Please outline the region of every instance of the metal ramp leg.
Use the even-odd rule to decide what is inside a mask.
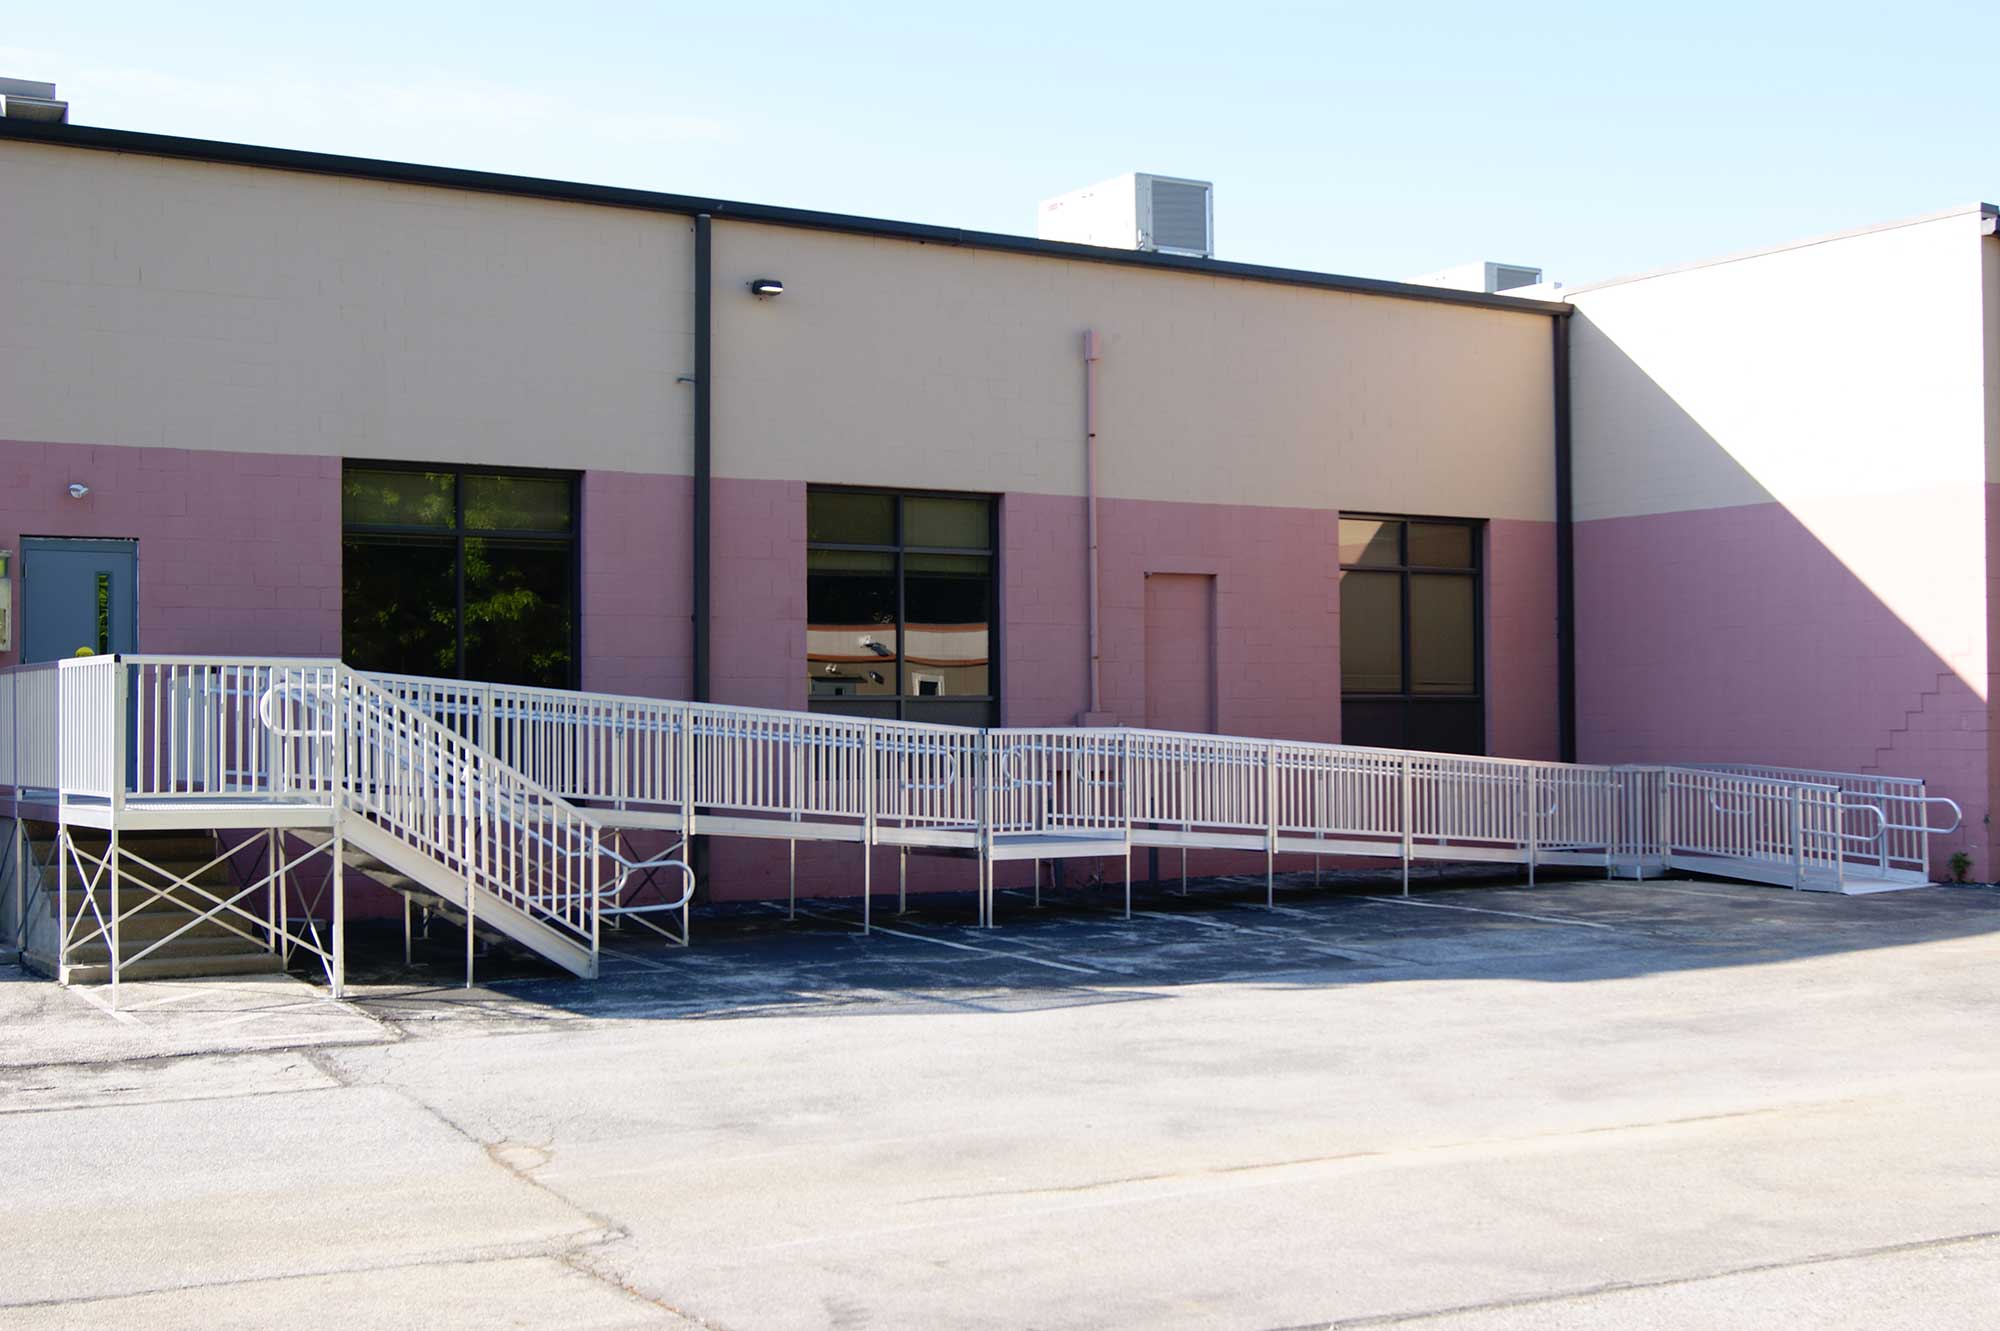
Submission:
[[[109,923],[110,943],[110,1004],[114,1012],[119,1010],[121,964],[120,925],[122,914],[120,896],[121,880],[119,831],[115,821],[109,832],[107,848],[107,862],[100,874],[100,880],[108,876],[110,919]]]
[[[67,825],[59,824],[56,842],[58,865],[58,891],[57,976],[59,983],[67,986],[70,982],[70,920],[68,907],[70,874],[69,855],[69,833]]]
[[[274,955],[278,953],[280,946],[276,923],[278,906],[275,890],[266,889],[266,906],[267,950]],[[266,835],[267,879],[275,883],[280,860],[280,852],[277,829],[272,827]]]
[[[345,996],[344,840],[340,820],[336,816],[331,844],[332,858],[333,894],[331,940],[333,957],[330,978],[331,997],[337,1000]],[[470,931],[470,903],[468,903],[468,935]],[[470,972],[468,968],[468,986],[470,982]]]

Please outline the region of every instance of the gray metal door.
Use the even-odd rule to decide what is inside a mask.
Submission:
[[[136,541],[39,538],[23,538],[21,659],[23,663],[69,658],[83,647],[96,654],[136,652]]]

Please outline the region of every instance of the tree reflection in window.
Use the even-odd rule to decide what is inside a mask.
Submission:
[[[343,658],[356,668],[558,687],[576,683],[576,489],[573,475],[468,471],[352,464],[343,475]]]

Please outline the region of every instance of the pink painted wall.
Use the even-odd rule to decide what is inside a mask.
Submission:
[[[1215,577],[1217,728],[1223,733],[1316,740],[1338,737],[1338,514],[1322,510],[1115,500],[1100,500],[1101,660],[1103,708],[1124,725],[1145,723],[1145,580],[1148,573],[1202,574]],[[1003,498],[1003,586],[1004,718],[1006,725],[1069,725],[1088,703],[1085,501],[1067,497],[1012,493]]]
[[[582,685],[586,690],[670,698],[688,697],[692,682],[692,480],[688,477],[590,470],[582,478]]]
[[[1486,534],[1485,669],[1488,752],[1495,756],[1554,760],[1560,757],[1559,672],[1556,621],[1556,532],[1554,523],[1498,520],[1489,521]]]
[[[11,441],[0,441],[0,545],[20,553],[23,536],[137,539],[139,546],[137,626],[140,649],[146,652],[329,656],[338,653],[340,638],[340,463],[337,458]],[[76,481],[92,487],[83,500],[70,500],[66,487]],[[16,584],[17,612],[32,592]],[[18,652],[0,654],[0,664],[15,663]]]
[[[1991,805],[1986,701],[1782,505],[1771,503],[1589,521],[1576,526],[1579,756],[1586,761],[1744,761],[1923,777],[1934,792],[1956,798],[1966,809],[1966,831],[1934,844],[1934,870],[1957,848],[1967,848],[1990,878],[1985,816]]]
[[[1003,723],[1014,726],[1059,726],[1072,724],[1088,700],[1086,501],[1080,498],[1015,492],[1004,497],[1000,513],[1001,566],[1000,640],[1002,651]]]
[[[805,646],[806,602],[806,485],[800,482],[716,478],[711,493],[711,677],[713,701],[746,706],[803,708],[806,700]]]

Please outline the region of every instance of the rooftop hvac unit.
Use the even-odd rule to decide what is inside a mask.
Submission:
[[[57,123],[67,122],[67,103],[55,99],[55,85],[51,83],[10,78],[0,78],[0,116]]]
[[[1492,294],[1538,284],[1544,275],[1540,268],[1521,265],[1482,261],[1469,263],[1407,279],[1410,284],[1441,287]]]
[[[1123,249],[1208,258],[1214,256],[1211,182],[1141,173],[1130,173],[1041,202],[1038,211],[1038,236],[1043,239]]]

